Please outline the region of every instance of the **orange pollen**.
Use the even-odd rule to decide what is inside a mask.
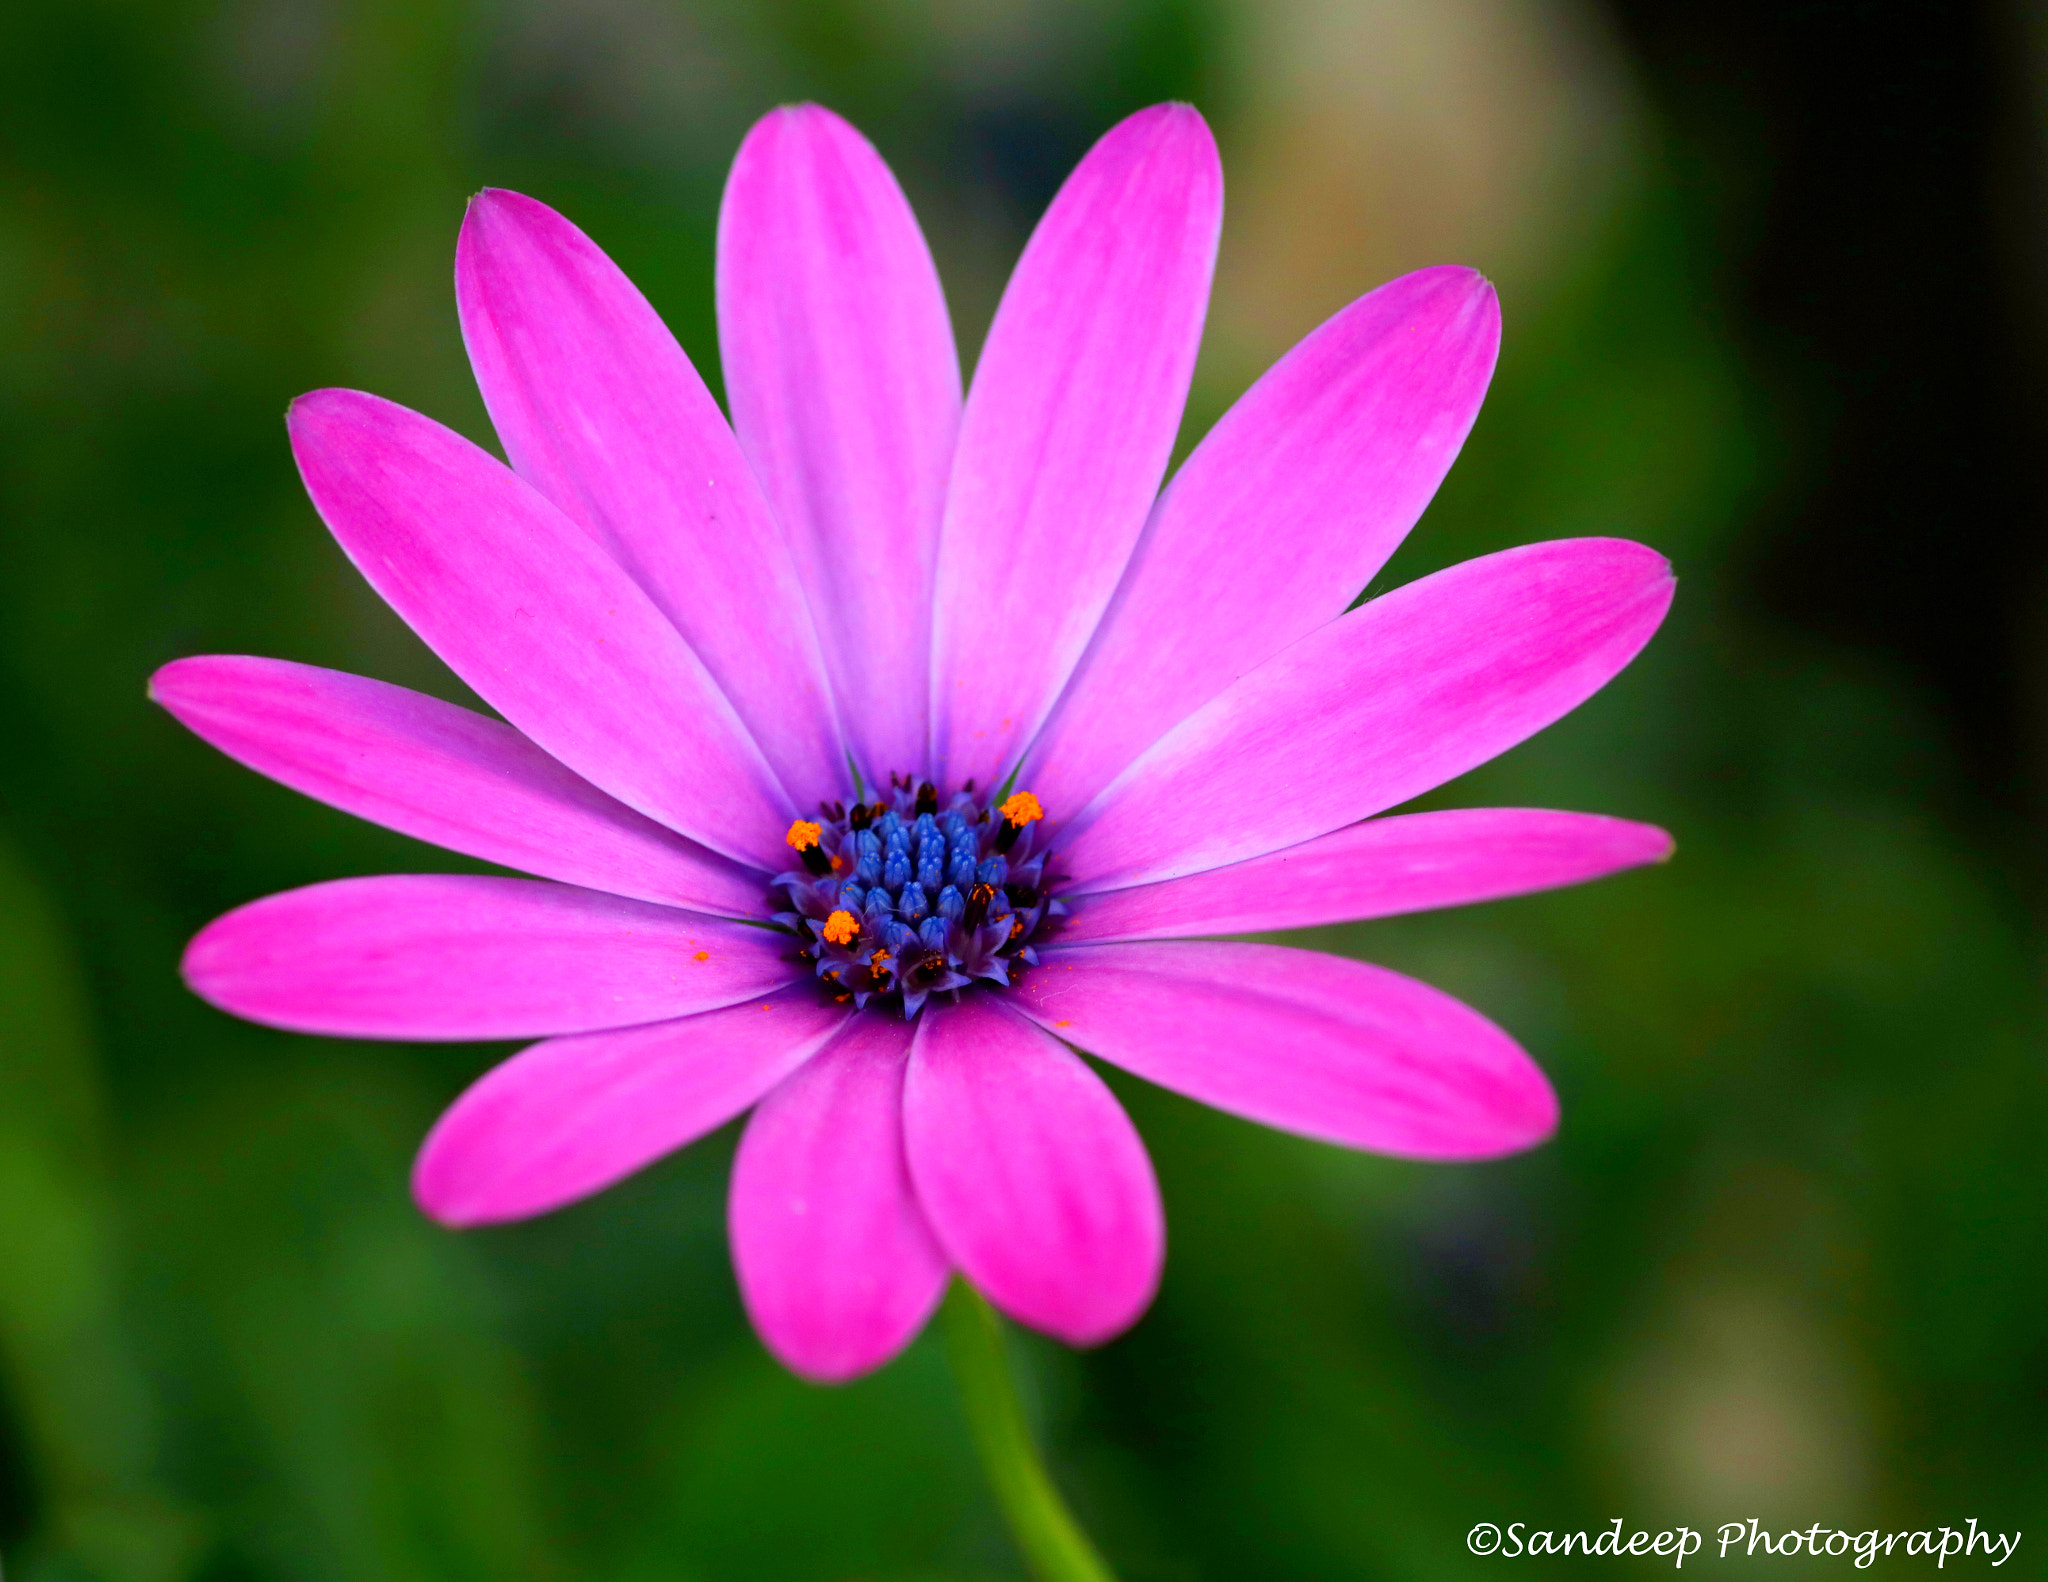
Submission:
[[[819,845],[822,833],[821,826],[815,822],[799,820],[793,822],[785,838],[787,845],[800,852]]]
[[[884,972],[892,958],[889,952],[884,949],[878,949],[870,956],[869,967],[872,973],[879,976]]]
[[[859,933],[860,925],[851,912],[842,909],[833,911],[827,918],[822,932],[825,941],[836,946],[850,943]]]
[[[1036,796],[1027,791],[1014,794],[1000,806],[999,811],[1004,819],[1011,825],[1020,829],[1031,822],[1042,819],[1045,814]]]

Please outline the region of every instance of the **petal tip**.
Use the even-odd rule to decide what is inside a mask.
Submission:
[[[832,109],[811,99],[780,104],[761,116],[742,138],[731,168],[736,172],[758,160],[775,158],[775,145],[792,140],[813,147],[825,144],[851,142],[865,145],[867,140],[849,121]]]
[[[1612,831],[1615,862],[1612,871],[1635,866],[1659,865],[1669,862],[1676,852],[1676,842],[1671,834],[1659,826],[1627,819],[1603,817],[1603,823]]]
[[[455,269],[459,307],[468,307],[470,293],[477,289],[477,273],[490,267],[494,253],[549,230],[570,228],[568,222],[552,208],[538,200],[510,189],[486,187],[478,191],[467,203],[457,238]]]
[[[242,908],[237,908],[205,925],[187,943],[179,958],[178,975],[189,991],[209,1005],[230,1015],[243,1015],[223,992],[219,981],[225,966],[222,942],[223,925],[238,915]]]
[[[474,217],[486,219],[496,217],[538,212],[549,214],[556,212],[540,201],[516,190],[486,186],[480,189],[469,199],[465,209],[465,222]]]
[[[462,1125],[467,1092],[441,1113],[420,1143],[408,1181],[414,1204],[427,1219],[448,1230],[468,1230],[529,1217],[561,1203],[509,1200],[502,1187],[494,1188],[490,1179],[487,1152],[480,1159],[475,1128]]]
[[[1594,537],[1580,540],[1562,540],[1553,542],[1585,554],[1588,559],[1583,563],[1589,572],[1603,563],[1612,580],[1608,585],[1634,583],[1641,593],[1660,597],[1668,605],[1677,581],[1675,569],[1668,557],[1651,547],[1637,541],[1615,537]],[[1526,546],[1533,550],[1544,546]]]
[[[1156,1265],[1150,1280],[1140,1297],[1120,1305],[1109,1314],[1088,1316],[1077,1320],[1055,1320],[1014,1315],[1019,1321],[1041,1329],[1063,1343],[1077,1349],[1093,1349],[1107,1344],[1126,1334],[1142,1320],[1156,1298],[1161,1278],[1161,1269]]]
[[[580,253],[594,247],[577,227],[557,210],[540,200],[511,189],[485,187],[468,202],[457,237],[455,272],[459,306],[466,314],[475,311],[470,297],[485,284],[480,275],[518,267],[519,249]]]
[[[1136,111],[1104,133],[1087,158],[1092,159],[1129,149],[1127,156],[1141,162],[1162,158],[1186,162],[1203,183],[1221,192],[1222,174],[1220,154],[1212,130],[1203,115],[1191,104],[1180,101],[1167,101]]]
[[[453,1230],[468,1229],[481,1222],[481,1218],[465,1212],[459,1195],[445,1183],[431,1178],[427,1149],[423,1147],[413,1170],[410,1186],[413,1201],[421,1214],[443,1228]]]
[[[886,1365],[905,1349],[914,1335],[892,1345],[886,1352],[871,1355],[865,1352],[852,1355],[824,1352],[814,1355],[793,1349],[768,1338],[756,1320],[755,1329],[764,1347],[777,1362],[807,1383],[824,1387],[837,1387],[852,1383]]]
[[[1463,265],[1438,266],[1446,278],[1446,284],[1453,285],[1466,299],[1471,309],[1477,312],[1484,321],[1490,322],[1497,332],[1501,313],[1498,289],[1488,276],[1477,268]]]
[[[1510,1144],[1509,1151],[1521,1151],[1539,1146],[1553,1139],[1561,1124],[1561,1104],[1551,1083],[1539,1072],[1540,1084],[1531,1091],[1532,1102],[1517,1140]]]
[[[1619,540],[1638,561],[1648,580],[1675,583],[1676,579],[1675,569],[1668,557],[1651,547],[1632,540]]]
[[[1453,1152],[1449,1158],[1482,1161],[1526,1152],[1553,1140],[1561,1122],[1561,1103],[1547,1074],[1516,1044],[1520,1069],[1508,1073],[1505,1091],[1499,1097],[1489,1121],[1471,1141],[1471,1147]]]
[[[1483,349],[1488,379],[1498,356],[1503,326],[1498,292],[1493,282],[1477,268],[1458,263],[1423,267],[1390,283],[1392,289],[1405,289],[1417,321],[1433,324],[1437,333],[1448,338],[1450,342]]]
[[[396,405],[372,394],[344,387],[323,387],[298,395],[288,406],[286,416],[288,434],[296,451],[302,440],[314,438],[327,431],[345,424],[359,424],[380,414],[381,409]]]
[[[921,1319],[901,1332],[853,1343],[843,1334],[795,1337],[757,1311],[742,1280],[738,1291],[756,1335],[770,1356],[806,1383],[818,1385],[846,1385],[894,1362],[931,1321],[939,1303],[934,1299]],[[947,1291],[942,1282],[940,1295]]]
[[[488,1194],[450,1158],[448,1111],[430,1128],[416,1155],[408,1184],[415,1207],[427,1218],[445,1229],[458,1231],[473,1229],[519,1216],[515,1213],[493,1212]]]
[[[846,119],[815,100],[801,100],[784,104],[770,112],[770,116],[799,127],[836,130],[850,126]]]
[[[1141,109],[1129,115],[1121,125],[1125,127],[1172,124],[1175,130],[1189,135],[1202,137],[1213,143],[1213,134],[1204,116],[1192,102],[1183,100],[1167,100]],[[1112,128],[1112,133],[1121,128]]]
[[[145,691],[148,699],[175,713],[196,708],[223,683],[230,684],[252,664],[261,665],[263,661],[253,661],[247,656],[209,654],[180,656],[157,667],[147,679]]]
[[[189,658],[180,658],[161,665],[148,677],[145,686],[145,698],[159,706],[175,712],[172,698],[178,688],[178,682],[190,664]]]
[[[1371,1149],[1395,1157],[1441,1164],[1479,1164],[1507,1158],[1533,1150],[1553,1140],[1561,1122],[1561,1105],[1547,1076],[1523,1053],[1523,1069],[1512,1074],[1504,1092],[1500,1089],[1457,1124],[1431,1138],[1406,1145]]]

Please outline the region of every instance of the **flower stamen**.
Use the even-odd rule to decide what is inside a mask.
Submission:
[[[1028,827],[1045,815],[1029,792],[1006,800],[1000,809],[978,800],[965,788],[943,796],[932,782],[898,774],[889,776],[890,792],[867,803],[821,802],[819,815],[792,825],[787,842],[805,861],[773,881],[786,902],[774,917],[804,942],[796,957],[815,972],[827,990],[843,986],[863,1008],[878,1000],[914,1018],[934,993],[956,998],[977,984],[1007,989],[1038,962],[1036,949],[1066,910],[1053,897],[1044,842]]]
[[[1016,793],[1002,803],[998,811],[1003,819],[996,835],[995,845],[998,853],[1006,853],[1012,848],[1025,826],[1044,817],[1043,809],[1034,794],[1026,791]]]
[[[832,871],[834,863],[821,846],[822,826],[816,822],[799,819],[793,822],[785,838],[788,845],[797,851],[807,870],[814,875],[822,876]]]

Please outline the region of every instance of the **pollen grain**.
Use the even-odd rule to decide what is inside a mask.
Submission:
[[[1043,810],[1036,796],[1027,790],[1013,795],[1000,805],[999,812],[1006,822],[1019,829],[1044,817]]]

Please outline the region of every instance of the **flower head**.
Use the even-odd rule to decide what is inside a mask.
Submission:
[[[751,1108],[731,1180],[730,1230],[742,1295],[769,1347],[807,1376],[845,1379],[891,1357],[922,1325],[955,1267],[1015,1317],[1079,1344],[1118,1333],[1148,1304],[1163,1262],[1163,1213],[1149,1160],[1123,1110],[1071,1045],[1223,1109],[1331,1142],[1424,1159],[1480,1158],[1536,1143],[1555,1125],[1551,1088],[1506,1033],[1433,988],[1352,960],[1197,936],[1287,928],[1481,900],[1586,879],[1666,854],[1661,831],[1591,815],[1500,808],[1375,817],[1503,751],[1584,701],[1649,640],[1672,596],[1662,558],[1616,539],[1542,543],[1469,562],[1349,608],[1422,511],[1473,424],[1498,348],[1495,295],[1468,269],[1424,269],[1361,297],[1296,346],[1228,413],[1160,492],[1191,375],[1217,244],[1222,178],[1206,125],[1184,105],[1148,109],[1109,131],[1064,185],[1018,262],[964,401],[940,284],[906,201],[872,147],[830,112],[804,105],[764,118],[741,147],[720,214],[716,286],[731,427],[657,314],[587,237],[533,199],[487,191],[472,202],[457,249],[457,302],[471,359],[509,466],[426,418],[359,392],[319,391],[293,405],[289,435],[312,501],[360,572],[503,720],[355,676],[253,657],[181,659],[153,678],[153,695],[201,736],[258,771],[359,816],[538,878],[412,875],[340,881],[255,901],[202,930],[183,963],[193,989],[232,1013],[300,1031],[363,1037],[541,1040],[482,1077],[432,1129],[414,1174],[421,1206],[456,1226],[530,1216],[594,1191]]]

